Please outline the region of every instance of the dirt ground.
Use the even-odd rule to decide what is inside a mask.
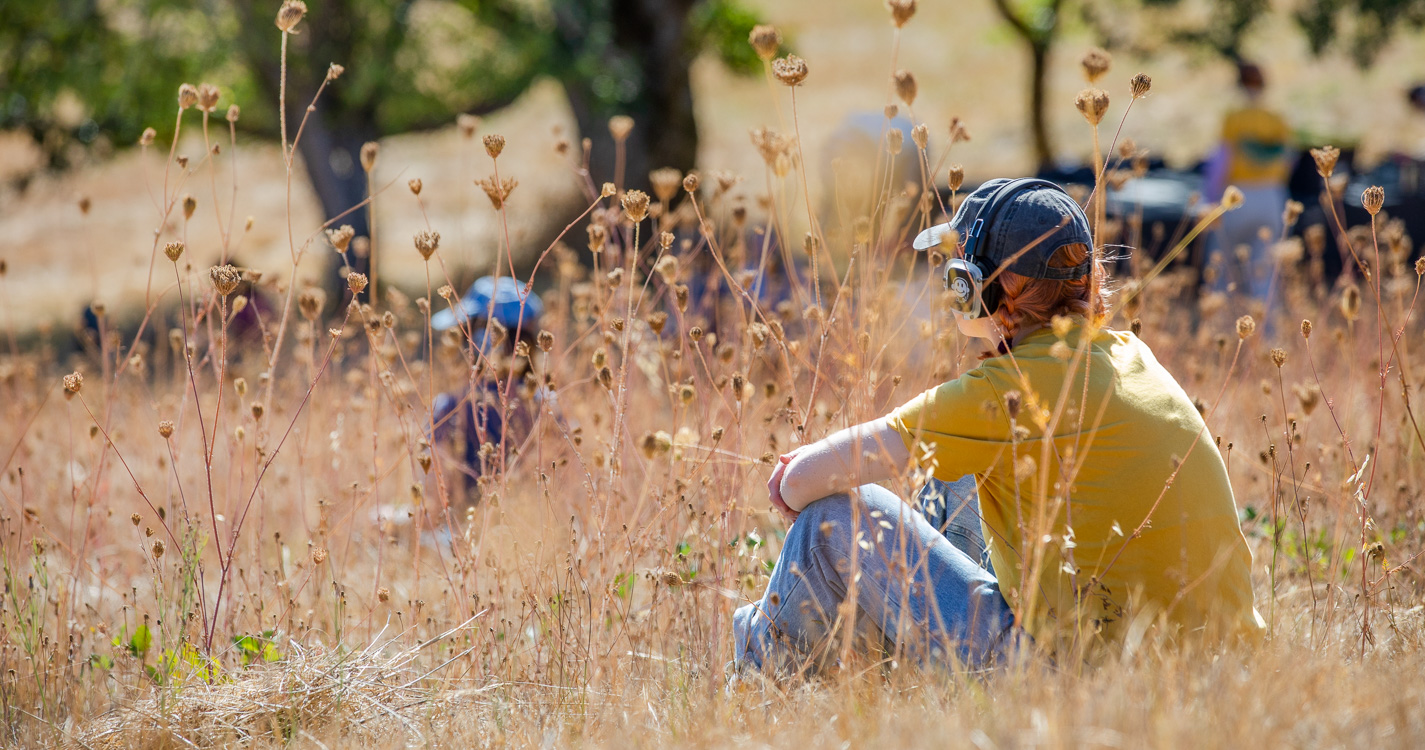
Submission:
[[[1030,169],[1025,123],[1025,61],[1016,41],[986,2],[925,3],[903,33],[893,67],[893,30],[879,0],[759,0],[751,4],[785,32],[794,50],[807,60],[812,74],[798,93],[796,116],[814,196],[820,197],[832,154],[825,153],[832,133],[851,112],[878,112],[889,100],[889,78],[894,67],[916,72],[920,91],[912,117],[931,126],[932,159],[943,153],[950,117],[963,117],[974,140],[956,146],[949,162],[965,164],[968,182]],[[84,305],[99,299],[115,310],[141,307],[150,283],[150,260],[163,241],[185,236],[181,220],[160,228],[162,241],[153,241],[158,214],[153,198],[163,180],[163,155],[125,148],[111,158],[65,174],[38,176],[24,192],[0,187],[0,254],[9,270],[0,283],[0,326],[19,331],[75,326]],[[1365,155],[1425,147],[1425,118],[1412,117],[1401,93],[1414,78],[1425,77],[1425,36],[1400,38],[1365,72],[1338,56],[1313,59],[1285,18],[1274,18],[1261,28],[1248,47],[1262,59],[1272,85],[1270,99],[1295,125],[1303,144],[1359,142]],[[405,185],[412,176],[423,179],[427,216],[460,276],[488,267],[503,236],[496,214],[472,181],[489,173],[477,141],[465,141],[453,126],[439,132],[385,139],[375,182],[392,186],[377,199],[377,243],[381,277],[423,293],[424,275],[408,239],[427,222]],[[1109,120],[1117,121],[1131,74],[1144,70],[1154,78],[1153,95],[1135,106],[1124,133],[1176,165],[1191,165],[1211,147],[1220,115],[1237,100],[1228,64],[1169,50],[1146,61],[1120,56],[1102,85],[1115,97]],[[503,133],[510,143],[501,163],[520,183],[510,203],[510,242],[518,254],[538,253],[535,241],[579,213],[583,203],[566,162],[554,154],[555,130],[572,133],[573,119],[558,86],[545,82],[506,110],[486,119],[481,131]],[[284,221],[285,175],[275,144],[239,140],[237,152],[238,188],[233,216],[230,150],[220,155],[215,176],[205,165],[187,177],[187,189],[199,202],[188,242],[193,269],[203,269],[220,255],[213,212],[215,192],[225,224],[254,219],[235,256],[243,264],[285,277],[291,260]],[[732,76],[713,59],[703,59],[695,70],[703,170],[728,169],[747,178],[738,190],[755,199],[764,169],[746,137],[750,127],[792,128],[788,92],[761,79]],[[1055,60],[1051,89],[1053,136],[1066,160],[1085,158],[1088,131],[1070,103],[1084,83],[1075,62],[1089,44],[1085,31],[1071,25]],[[293,233],[299,244],[321,224],[316,204],[299,171],[292,185]],[[35,162],[23,138],[0,136],[0,176],[12,175]],[[172,293],[171,268],[159,258],[150,293]],[[304,258],[301,275],[314,276],[328,259],[315,249]],[[179,153],[202,154],[201,140],[191,135],[180,143]],[[92,203],[87,216],[77,206],[84,196]],[[196,133],[196,115],[186,126]]]

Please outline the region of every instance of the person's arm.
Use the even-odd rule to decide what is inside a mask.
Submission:
[[[900,433],[891,427],[887,418],[881,418],[835,433],[817,442],[802,447],[780,457],[768,484],[771,501],[789,520],[793,520],[800,511],[815,500],[862,485],[891,479],[910,457]]]

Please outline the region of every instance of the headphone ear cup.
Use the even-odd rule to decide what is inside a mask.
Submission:
[[[950,303],[955,310],[971,319],[979,317],[983,312],[982,296],[983,290],[983,271],[974,263],[957,258],[947,260],[944,281],[945,287],[951,294]]]

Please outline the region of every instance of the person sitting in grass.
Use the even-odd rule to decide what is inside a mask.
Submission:
[[[924,393],[887,415],[782,454],[768,482],[771,503],[792,523],[764,596],[734,613],[735,665],[782,671],[830,666],[847,652],[957,668],[980,669],[1031,645],[1058,659],[1090,659],[1127,640],[1203,638],[1214,644],[1259,637],[1265,624],[1254,608],[1250,557],[1223,459],[1192,400],[1137,335],[1106,327],[1103,261],[1092,258],[1089,224],[1078,203],[1047,181],[995,179],[970,194],[950,222],[921,232],[914,247],[947,250],[946,283],[960,333],[988,342],[998,351],[959,377]],[[914,463],[936,476],[914,507],[880,485]]]
[[[434,445],[441,454],[454,487],[463,489],[471,501],[477,499],[472,491],[483,470],[483,463],[499,464],[498,450],[505,441],[515,440],[514,449],[528,432],[535,416],[524,404],[526,356],[512,356],[518,347],[531,355],[535,349],[538,322],[543,314],[543,304],[537,294],[525,294],[523,283],[508,277],[487,276],[477,279],[457,304],[431,316],[431,327],[437,332],[454,331],[476,343],[476,375],[469,385],[457,392],[444,392],[435,397],[433,405]],[[503,409],[502,391],[507,394],[509,409]]]

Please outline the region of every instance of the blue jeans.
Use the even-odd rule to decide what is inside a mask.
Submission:
[[[974,669],[983,668],[1010,651],[1016,639],[1012,612],[1002,596],[993,573],[979,563],[984,552],[973,476],[953,483],[931,482],[921,492],[917,509],[884,488],[872,484],[808,504],[790,530],[762,601],[739,608],[734,615],[735,664],[782,671],[823,668],[835,662],[838,652],[833,633],[845,634],[845,622],[854,617],[855,646],[921,664]]]

